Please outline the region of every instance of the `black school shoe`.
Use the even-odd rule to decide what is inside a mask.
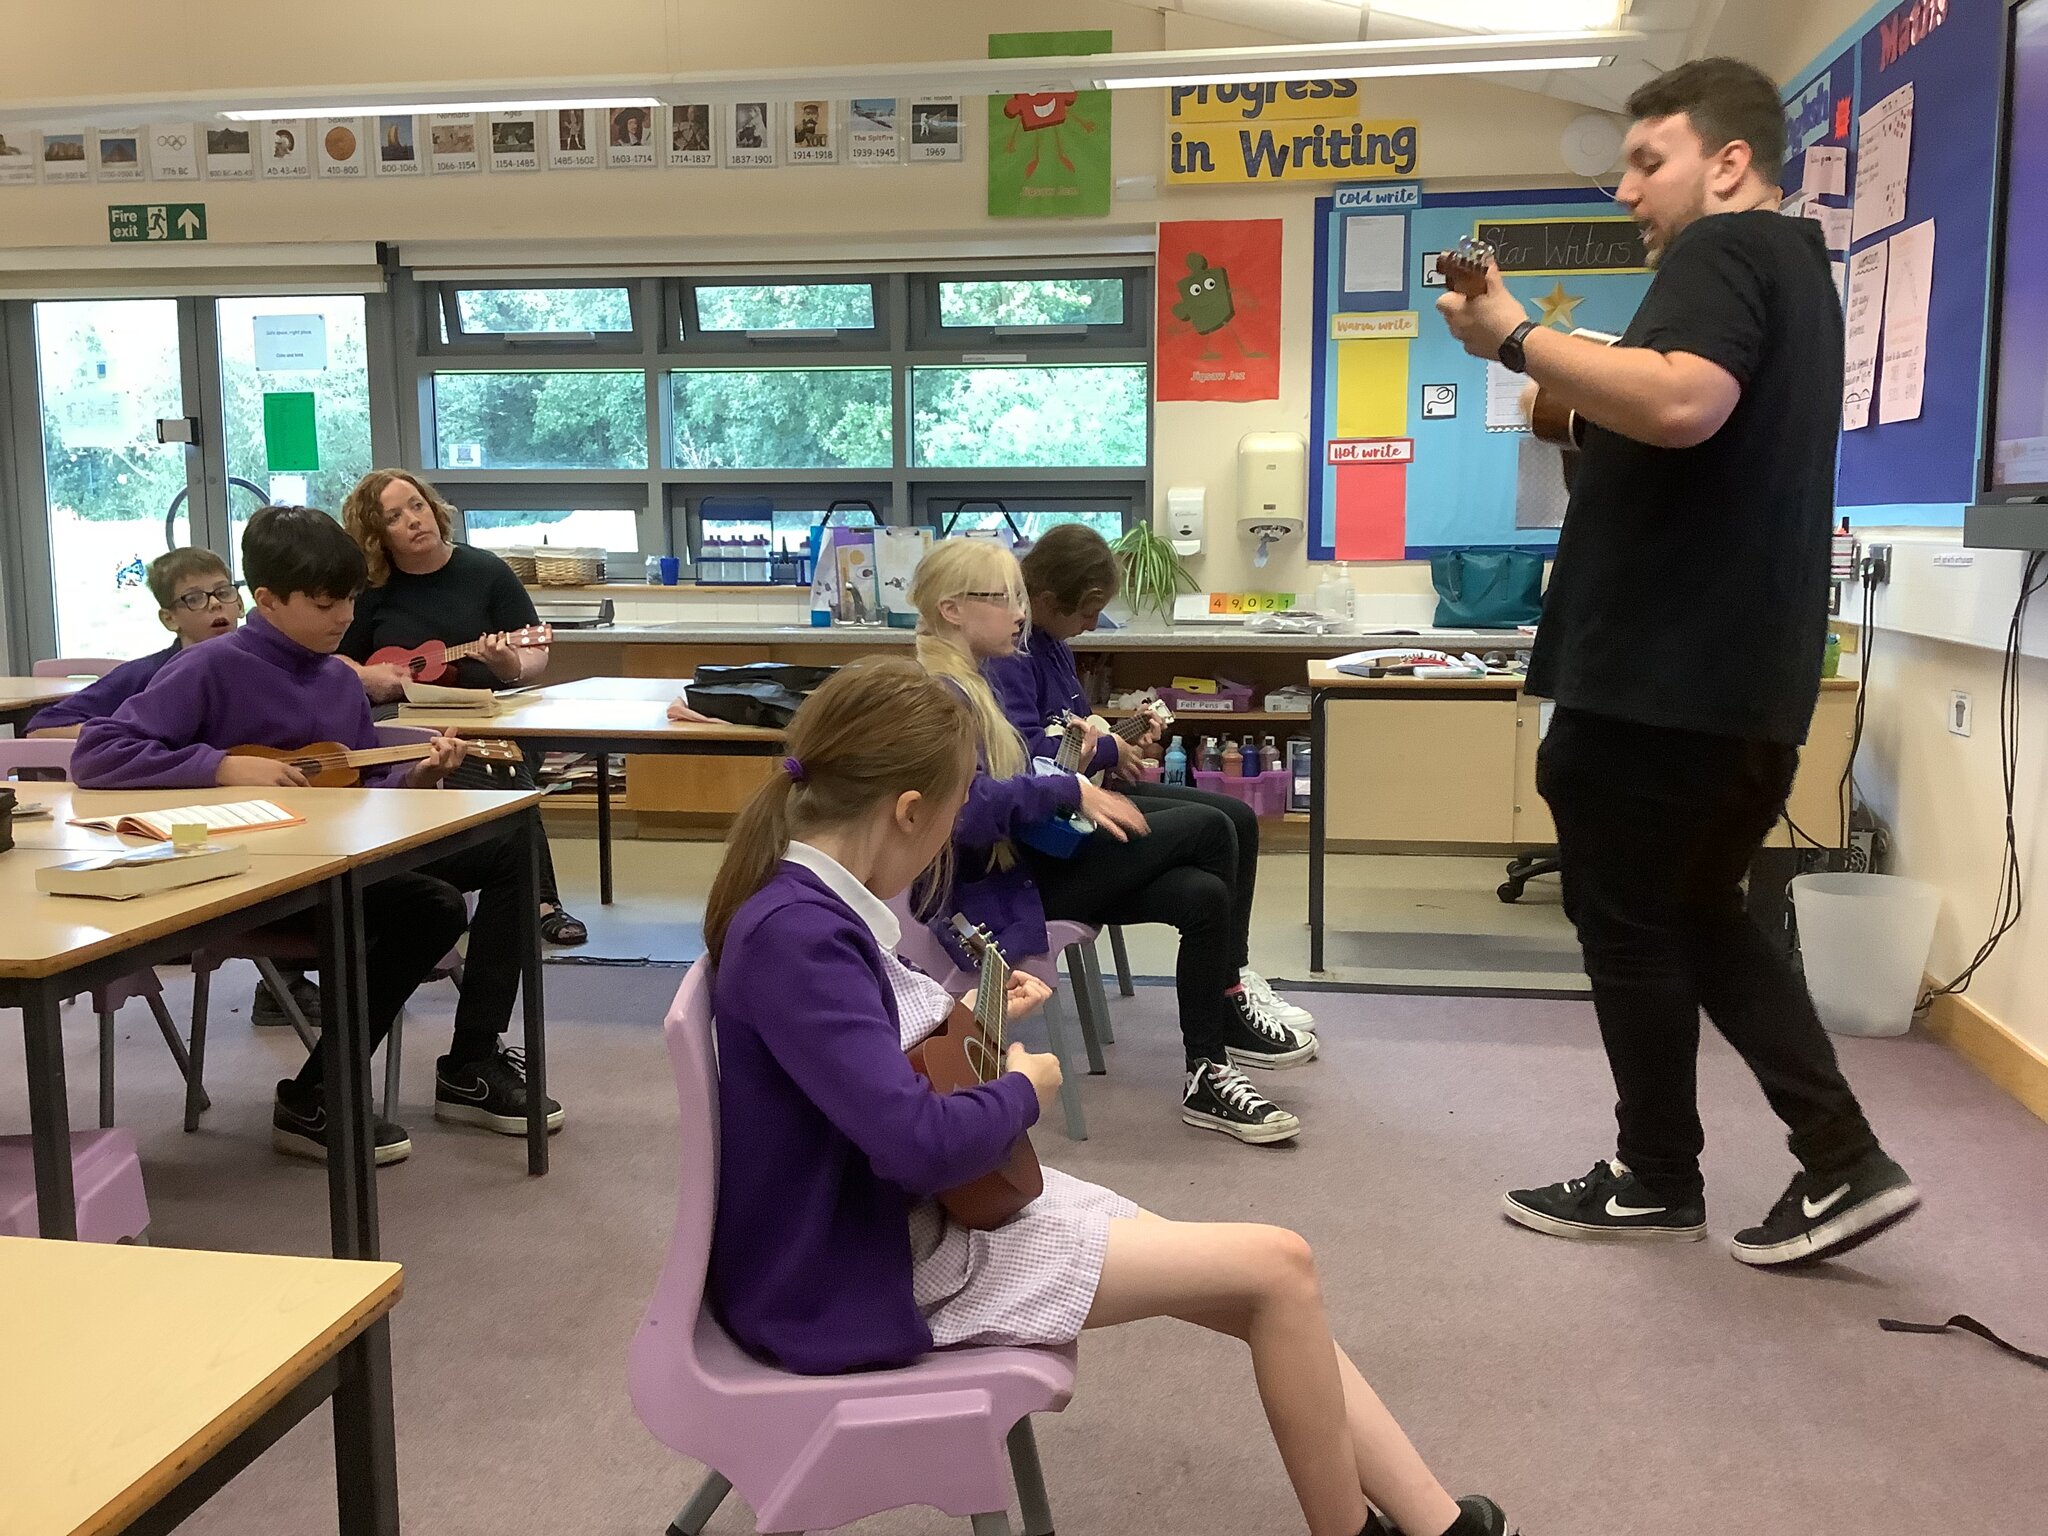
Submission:
[[[1706,1235],[1706,1222],[1703,1196],[1680,1204],[1668,1204],[1652,1194],[1623,1163],[1603,1159],[1583,1177],[1544,1187],[1509,1191],[1502,1199],[1505,1216],[1528,1228],[1554,1236],[1583,1240],[1649,1241],[1697,1241]]]
[[[1296,1116],[1267,1101],[1235,1067],[1220,1063],[1204,1062],[1189,1068],[1180,1118],[1191,1126],[1215,1130],[1252,1145],[1288,1140],[1300,1133],[1300,1121]]]
[[[316,1030],[323,1026],[320,987],[304,975],[286,972],[287,989],[309,1025]],[[250,1010],[250,1022],[253,1028],[289,1027],[290,1019],[266,982],[259,979],[253,995]]]
[[[523,1050],[498,1046],[493,1055],[478,1063],[456,1063],[446,1056],[437,1059],[434,1117],[444,1122],[479,1126],[507,1136],[524,1136],[527,1130],[527,1082]],[[560,1129],[565,1119],[561,1104],[549,1098],[545,1107],[547,1130],[552,1133]]]
[[[1318,1051],[1318,1038],[1289,1026],[1263,1009],[1241,988],[1230,995],[1232,1017],[1224,1032],[1228,1058],[1234,1066],[1276,1069],[1298,1066],[1314,1058]]]
[[[1456,1500],[1461,1514],[1444,1536],[1512,1536],[1518,1536],[1517,1532],[1509,1526],[1504,1513],[1494,1501],[1482,1495],[1467,1495]],[[1370,1511],[1360,1536],[1403,1536],[1401,1528],[1388,1521],[1376,1511]]]
[[[328,1156],[329,1125],[323,1084],[304,1086],[289,1078],[278,1082],[273,1112],[272,1145],[279,1152],[325,1164]],[[408,1133],[402,1127],[373,1115],[374,1163],[379,1167],[403,1161],[410,1155],[411,1145]]]
[[[1859,1246],[1905,1218],[1920,1204],[1920,1195],[1903,1169],[1883,1152],[1874,1150],[1846,1173],[1822,1178],[1801,1170],[1760,1225],[1737,1233],[1730,1250],[1737,1260],[1758,1267],[1788,1267],[1822,1260]]]

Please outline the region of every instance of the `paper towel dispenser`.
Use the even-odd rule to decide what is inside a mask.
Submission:
[[[1265,565],[1272,545],[1285,537],[1302,533],[1305,527],[1307,446],[1303,436],[1293,433],[1250,433],[1241,438],[1238,451],[1239,465],[1238,525],[1241,532],[1256,541],[1255,566]]]

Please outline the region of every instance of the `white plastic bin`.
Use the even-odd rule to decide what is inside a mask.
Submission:
[[[1903,1035],[1909,1028],[1941,904],[1939,889],[1905,877],[1856,873],[1824,873],[1798,876],[1790,882],[1807,985],[1822,1023],[1832,1033],[1859,1036]]]

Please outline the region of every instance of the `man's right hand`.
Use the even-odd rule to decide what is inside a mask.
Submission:
[[[403,700],[405,684],[413,679],[409,669],[394,663],[361,666],[359,671],[367,696],[371,701],[381,703]]]
[[[216,784],[223,787],[305,787],[308,782],[304,774],[289,762],[264,757],[228,755],[222,758],[216,772]]]

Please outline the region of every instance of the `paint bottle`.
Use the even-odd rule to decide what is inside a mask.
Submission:
[[[1262,755],[1262,772],[1271,773],[1284,768],[1284,762],[1274,736],[1270,734],[1265,737]]]
[[[1175,736],[1163,758],[1161,783],[1185,787],[1189,781],[1188,761],[1181,737]]]
[[[1198,768],[1202,771],[1221,772],[1221,755],[1214,737],[1203,737],[1198,759]]]
[[[1234,740],[1226,738],[1221,757],[1221,768],[1226,777],[1242,777],[1242,754]]]

